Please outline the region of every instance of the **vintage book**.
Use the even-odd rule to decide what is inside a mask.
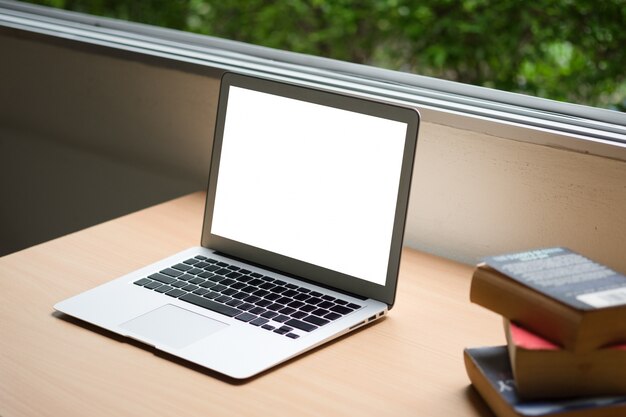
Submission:
[[[626,343],[582,353],[576,353],[563,349],[557,345],[505,319],[505,329],[508,345],[509,358],[519,397],[525,399],[558,398],[606,395],[626,395]]]
[[[538,401],[522,400],[518,397],[509,362],[506,346],[464,349],[464,358],[467,373],[472,384],[497,417],[613,417],[626,415],[626,396],[614,397],[590,397],[574,399],[546,400]]]
[[[626,342],[626,277],[606,267],[567,249],[557,247],[503,255],[485,258],[475,271],[471,282],[470,300],[524,326],[539,335],[572,351],[581,352],[593,350],[606,345]]]

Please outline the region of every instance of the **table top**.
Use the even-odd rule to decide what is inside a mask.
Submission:
[[[195,193],[0,258],[0,416],[50,416],[170,415],[185,416],[251,415],[292,416],[491,416],[490,412],[470,385],[463,364],[463,347],[505,344],[501,318],[469,302],[471,267],[409,249],[403,251],[396,303],[386,318],[302,355],[249,380],[238,382],[151,349],[54,311],[52,306],[59,301],[199,243],[205,194]]]

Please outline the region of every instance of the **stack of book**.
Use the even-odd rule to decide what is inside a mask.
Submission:
[[[486,258],[474,271],[469,300],[503,316],[507,346],[466,349],[464,353],[467,372],[473,384],[497,416],[626,416],[626,277],[565,248],[547,248]]]

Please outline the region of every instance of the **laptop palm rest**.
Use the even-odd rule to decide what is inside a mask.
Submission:
[[[227,324],[218,321],[170,304],[163,306],[121,324],[120,327],[131,332],[128,336],[155,346],[167,346],[173,348],[182,348],[198,341],[228,326]]]

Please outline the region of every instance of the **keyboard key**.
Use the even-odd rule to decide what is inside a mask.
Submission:
[[[360,305],[352,303],[351,303],[347,305],[347,307],[355,310],[358,309],[362,308],[361,307]]]
[[[255,303],[260,300],[261,300],[261,298],[253,295],[246,296],[243,300],[250,303]],[[246,295],[248,294],[243,293]]]
[[[187,273],[178,277],[179,280],[188,281],[191,279],[195,278],[194,275],[192,275],[188,273]]]
[[[172,285],[173,287],[180,288],[181,288],[187,285],[187,282],[183,281],[176,281],[169,284]]]
[[[323,294],[319,292],[313,291],[311,291],[310,294],[311,296],[316,297],[321,297]]]
[[[175,265],[171,268],[184,272],[189,270],[193,268],[189,265],[182,263],[180,263]]]
[[[210,291],[204,295],[205,298],[214,299],[221,296],[221,294],[217,292],[213,291]]]
[[[212,258],[208,258],[207,260],[206,258],[206,262],[214,264],[218,262],[218,261]]]
[[[264,283],[265,282],[259,279],[254,279],[250,281],[249,280],[249,285],[258,286]]]
[[[246,303],[245,302],[239,306],[240,309],[246,311],[251,309],[254,308],[254,304]]]
[[[273,318],[273,320],[277,322],[281,322],[281,323],[286,321],[290,319],[290,317],[281,314]]]
[[[294,301],[286,305],[289,307],[297,309],[305,305],[303,302],[299,301]]]
[[[188,293],[184,291],[179,289],[174,289],[166,293],[165,294],[172,297],[177,298],[183,295]]]
[[[230,296],[237,293],[238,291],[235,289],[231,288],[227,288],[221,291],[222,294]]]
[[[289,315],[295,312],[296,310],[294,308],[288,307],[286,307],[282,309],[278,311],[278,312],[282,314]]]
[[[218,285],[217,284],[211,281],[206,281],[199,284],[199,285],[204,288],[211,289]]]
[[[257,287],[249,285],[248,285],[244,287],[240,290],[242,291],[250,294],[255,292],[258,290]]]
[[[240,300],[236,299],[232,299],[226,303],[228,305],[233,307],[237,307],[241,304],[243,304],[244,303]],[[217,298],[216,301],[218,301]]]
[[[338,299],[334,300],[335,303],[341,305],[347,305],[348,303],[348,302],[342,299]]]
[[[252,276],[254,278],[260,278],[264,275],[254,272],[249,275]]]
[[[255,326],[261,326],[269,322],[269,320],[264,318],[259,317],[255,319],[250,321],[249,323]]]
[[[321,308],[328,309],[334,306],[335,304],[329,301],[324,301],[318,304],[317,303],[317,307]]]
[[[263,280],[267,282],[271,282],[275,281],[275,279],[271,277],[267,276],[261,276],[263,277],[259,277]]]
[[[329,321],[319,317],[312,315],[311,315],[304,318],[303,321],[306,322],[314,324],[318,326],[322,326],[328,323],[329,323]]]
[[[206,272],[206,271],[199,274],[198,273],[198,277],[203,278],[211,278],[215,276],[216,275],[211,272]]]
[[[219,266],[213,265],[208,265],[204,267],[204,270],[209,272],[213,272],[218,270],[221,269]]]
[[[270,289],[269,291],[271,291],[273,293],[279,294],[287,290],[287,288],[282,286],[277,286],[275,287]]]
[[[305,312],[301,311],[297,311],[293,313],[292,312],[291,317],[298,319],[302,319],[302,318],[307,316],[308,314]]]
[[[326,319],[331,320],[335,320],[341,317],[341,315],[337,313],[331,312],[323,317]]]
[[[296,300],[301,301],[305,301],[310,298],[311,298],[308,294],[300,293],[293,297]]]
[[[196,275],[204,272],[204,270],[202,269],[196,268],[190,269],[192,270],[187,271],[187,275],[188,274]]]
[[[277,316],[279,314],[273,311],[266,311],[265,313],[261,314],[262,317],[270,319]]]
[[[163,285],[155,289],[155,291],[161,293],[165,293],[174,289],[175,288],[168,285]]]
[[[227,268],[233,271],[238,271],[240,268],[237,266],[233,265],[229,265]]]
[[[237,292],[237,293],[230,295],[234,298],[237,299],[242,300],[248,297],[248,294],[241,292]]]
[[[329,311],[324,309],[319,308],[311,312],[312,315],[315,315],[321,317],[329,313]]]
[[[203,261],[198,263],[194,266],[197,268],[204,268],[209,265],[207,262]]]
[[[289,283],[285,285],[287,288],[292,289],[297,289],[298,287],[297,285],[290,283]]]
[[[257,286],[260,288],[264,290],[268,290],[275,287],[275,285],[271,283],[266,282],[259,285]]]
[[[218,283],[224,280],[226,278],[220,275],[214,275],[209,277],[208,278],[208,279],[214,282]]]
[[[316,297],[312,297],[307,300],[306,299],[306,303],[312,305],[316,305],[323,301],[321,300],[323,299]]]
[[[241,269],[238,271],[242,274],[247,275],[245,274],[249,274],[252,272],[249,270],[245,269]]]
[[[195,277],[187,281],[193,284],[201,284],[205,282],[205,280],[201,278],[197,277]]]
[[[257,318],[255,315],[245,312],[235,317],[238,320],[242,320],[240,321],[248,322]]]
[[[224,262],[218,262],[216,263],[219,267],[220,266],[225,268],[229,266],[229,264]]]
[[[282,286],[286,284],[286,282],[284,281],[279,280],[275,280],[274,282],[277,286],[278,285]]]
[[[241,310],[228,306],[221,304],[203,297],[188,293],[180,297],[180,299],[189,302],[193,304],[225,315],[229,317],[233,317],[240,314]]]
[[[348,308],[344,306],[338,305],[336,305],[330,309],[332,311],[340,314],[343,315],[347,314],[353,311],[353,310]]]
[[[223,303],[225,303],[231,300],[232,298],[226,295],[222,295],[220,296],[215,298],[215,301]]]
[[[258,290],[254,292],[252,292],[252,295],[260,297],[268,296],[266,295],[270,294],[269,291],[263,290]]]
[[[196,259],[201,260],[206,260],[207,258],[207,257],[199,255],[195,256]]]
[[[239,290],[245,287],[246,287],[246,285],[245,283],[237,282],[233,284],[231,284],[231,288],[234,288]]]
[[[265,307],[273,303],[271,302],[273,301],[263,299],[256,302],[254,303],[258,306],[261,307]]]
[[[146,278],[142,278],[134,282],[135,285],[143,286],[152,282],[154,282],[151,280]]]
[[[225,268],[222,268],[215,271],[213,271],[217,274],[221,275],[225,275],[231,272],[230,270]]]
[[[279,294],[271,293],[264,297],[264,298],[271,301],[275,300],[279,298],[280,298],[280,296]]]
[[[194,291],[199,288],[198,286],[190,284],[186,285],[187,286],[180,288],[183,290],[191,292]]]
[[[151,289],[155,289],[163,285],[163,283],[156,281],[151,281],[151,282],[145,285],[145,288]]]
[[[308,304],[301,307],[300,310],[305,312],[309,312],[313,311],[317,309],[314,305],[308,305]]]
[[[286,297],[282,297],[278,299],[274,302],[285,305],[293,301],[291,298]]]
[[[294,333],[287,333],[286,336],[292,339],[296,339],[300,336]]]
[[[292,297],[298,294],[298,292],[292,289],[289,289],[283,293],[282,294],[283,296],[288,297]]]
[[[229,286],[235,283],[236,281],[232,279],[228,278],[229,279],[225,279],[221,281],[220,280],[220,284],[224,285]]]
[[[289,328],[286,329],[282,327],[275,330],[273,331],[276,333],[283,335],[291,331],[293,329]]]
[[[317,328],[315,325],[296,319],[293,318],[285,322],[285,324],[304,331],[309,332],[316,329]]]
[[[194,294],[203,295],[209,292],[209,290],[204,288],[200,288],[193,291]]]
[[[161,271],[159,271],[163,274],[173,277],[177,277],[183,274],[183,272],[171,268],[167,268]]]
[[[193,265],[199,262],[199,260],[194,258],[190,258],[183,262],[184,263],[189,265]]]
[[[149,278],[163,283],[166,284],[168,284],[174,281],[175,281],[175,279],[169,276],[158,273],[156,273],[151,275],[150,274]]]
[[[266,309],[265,309],[261,307],[254,307],[249,310],[249,312],[252,314],[260,315],[266,312]]]
[[[275,328],[274,326],[267,324],[261,326],[262,328],[269,331],[273,331]]]
[[[311,291],[312,290],[303,287],[299,287],[297,290],[298,292],[303,293],[310,293]]]
[[[329,295],[324,295],[321,297],[323,300],[330,301],[334,301],[335,299],[336,298]]]
[[[274,303],[270,305],[269,304],[266,308],[269,310],[276,311],[283,309],[284,307],[282,304]]]
[[[213,291],[220,292],[228,288],[228,287],[225,286],[220,284],[218,284],[212,287],[212,289]]]

